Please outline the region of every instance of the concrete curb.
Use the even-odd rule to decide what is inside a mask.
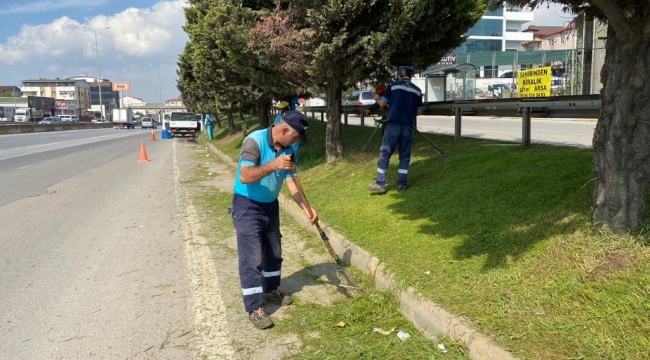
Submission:
[[[412,287],[404,288],[403,284],[392,274],[388,272],[383,264],[374,256],[362,248],[350,242],[321,222],[321,226],[330,240],[332,247],[342,260],[374,278],[375,286],[380,289],[385,289],[398,299],[400,305],[400,309],[406,318],[427,335],[432,336],[442,335],[462,341],[468,347],[470,358],[477,360],[516,360],[514,356],[505,350],[491,344],[490,339],[469,327],[461,317],[449,313],[439,306],[420,295]],[[310,223],[304,213],[292,199],[280,194],[279,200],[280,206],[302,226],[318,235],[317,230]],[[232,168],[237,168],[237,163],[209,142],[207,147],[216,154]]]
[[[7,129],[7,134],[18,134],[22,133],[20,127],[21,126],[9,126],[5,129]]]

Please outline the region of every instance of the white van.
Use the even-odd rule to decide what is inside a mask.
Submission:
[[[61,120],[63,122],[78,122],[79,120],[79,116],[77,115],[57,115]]]

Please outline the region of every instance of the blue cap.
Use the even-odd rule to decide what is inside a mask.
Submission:
[[[286,111],[282,116],[282,120],[293,129],[297,131],[300,135],[300,137],[303,143],[306,143],[307,141],[306,133],[305,132],[308,126],[307,119],[305,115],[298,111]]]
[[[410,66],[401,66],[398,68],[398,72],[397,72],[399,76],[406,76],[411,77],[414,75],[414,71],[412,67]]]

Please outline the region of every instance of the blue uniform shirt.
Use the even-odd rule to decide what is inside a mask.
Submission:
[[[285,170],[276,170],[254,183],[242,184],[240,180],[241,165],[258,166],[267,163],[282,155],[291,155],[294,151],[293,147],[286,148],[277,153],[272,144],[271,128],[255,131],[248,135],[244,140],[236,172],[235,181],[233,190],[234,194],[243,196],[257,202],[268,203],[275,201],[278,196],[285,178],[290,177],[290,174]]]
[[[387,118],[387,123],[396,123],[411,126],[412,128],[417,111],[423,110],[422,95],[420,88],[415,85],[409,80],[399,80],[389,84],[382,96],[381,99],[389,104],[389,108]]]

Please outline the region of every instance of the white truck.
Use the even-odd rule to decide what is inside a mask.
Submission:
[[[15,115],[15,108],[13,107],[0,107],[0,121],[4,122],[9,121],[14,121]]]
[[[112,121],[115,129],[120,128],[135,129],[134,121],[133,112],[131,109],[118,108],[114,108],[116,109],[112,109]]]
[[[15,110],[14,121],[19,122],[37,122],[41,120],[45,117],[43,110],[38,110],[27,108],[19,108]]]
[[[201,127],[201,115],[199,114],[180,112],[172,112],[170,118],[169,129],[173,137],[174,136],[180,136],[178,135],[196,137],[196,134],[200,131]]]

